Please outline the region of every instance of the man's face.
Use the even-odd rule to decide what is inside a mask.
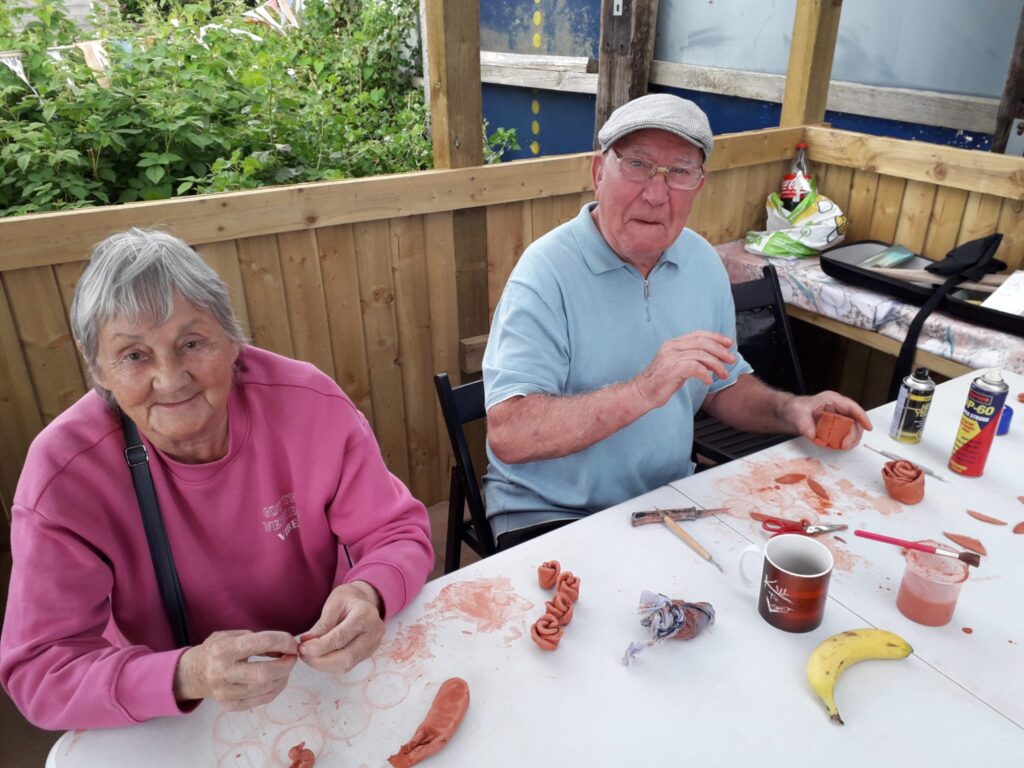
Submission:
[[[695,198],[703,185],[703,177],[695,189],[681,190],[670,188],[663,173],[658,173],[647,182],[631,181],[622,175],[621,158],[642,158],[664,167],[690,166],[700,168],[704,156],[699,148],[672,133],[656,129],[645,129],[628,135],[615,144],[612,150],[594,156],[592,173],[598,205],[593,212],[595,224],[614,251],[625,261],[635,266],[645,274],[656,264],[664,250],[676,240],[685,226]]]

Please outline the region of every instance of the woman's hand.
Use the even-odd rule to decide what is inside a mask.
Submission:
[[[334,673],[343,674],[371,655],[378,647],[385,631],[384,623],[381,617],[382,601],[375,588],[363,581],[355,581],[335,588],[327,598],[320,618],[310,630],[302,636],[299,648],[300,658],[310,666],[318,670]]]
[[[231,711],[246,710],[270,702],[284,689],[297,657],[298,643],[289,633],[276,631],[252,632],[245,630],[215,631],[201,645],[190,648],[179,659],[174,678],[174,695],[178,702],[209,698],[217,700],[224,709]],[[280,657],[261,661],[250,661],[249,657],[263,655]]]

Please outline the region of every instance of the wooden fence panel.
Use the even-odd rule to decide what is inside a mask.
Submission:
[[[457,287],[455,276],[455,258],[453,216],[449,213],[426,214],[424,219],[431,342],[432,369],[434,373],[447,372],[454,385],[462,382],[458,356],[459,337]],[[436,468],[441,498],[447,497],[450,465],[450,451],[445,448],[449,445],[445,423],[434,393],[432,381],[427,396],[433,405],[439,448],[436,458]]]
[[[371,393],[369,369],[364,332],[358,269],[352,224],[320,228],[317,235],[326,309],[330,331],[330,338],[336,381],[371,423],[375,422]]]
[[[331,350],[329,325],[326,311],[317,240],[314,231],[307,230],[278,234],[277,240],[284,284],[293,350],[296,357],[311,362],[327,375],[335,379],[335,370]]]
[[[84,394],[88,388],[79,365],[77,351],[71,337],[69,324],[52,267],[37,267],[9,271],[2,275],[15,324],[23,347],[29,375],[44,422],[49,422]]]
[[[494,311],[503,289],[513,268],[527,246],[534,240],[532,206],[527,201],[490,206],[487,211],[488,263],[488,318],[493,318]]]
[[[373,425],[386,462],[391,471],[405,482],[409,481],[409,467],[406,446],[406,421],[404,395],[400,365],[400,351],[397,320],[395,312],[395,296],[390,259],[389,224],[387,220],[355,224],[354,235],[360,286],[360,295],[364,313],[363,324],[369,369],[374,418]]]
[[[433,359],[430,320],[430,298],[424,288],[429,284],[423,218],[418,216],[390,220],[391,258],[395,295],[395,312],[399,337],[400,364],[406,416],[406,441],[410,485],[428,498],[441,498],[442,488],[439,482],[436,459],[444,444],[439,441],[435,408],[428,394],[433,391]]]
[[[54,265],[54,272],[63,307],[63,313],[65,317],[70,317],[70,309],[76,285],[87,265],[88,261],[80,261]],[[80,353],[75,355],[84,381],[90,386],[92,381],[85,362]]]
[[[936,194],[936,188],[933,184],[917,181],[907,181],[903,195],[895,235],[892,242],[901,244],[915,253],[923,253],[930,217]]]
[[[879,181],[879,176],[876,172],[858,170],[854,172],[851,184],[849,206],[847,213],[847,231],[846,242],[853,242],[869,238],[871,229],[871,223]]]
[[[231,303],[237,319],[246,335],[251,337],[251,330],[243,280],[239,263],[238,249],[235,240],[195,245],[196,250],[228,286]]]
[[[998,225],[1002,199],[990,195],[973,192],[969,194],[956,244],[962,244],[994,232]]]
[[[253,343],[257,346],[288,356],[294,356],[287,312],[283,311],[287,305],[276,240],[273,235],[239,238],[236,243]]]
[[[929,220],[927,237],[922,253],[928,258],[941,261],[955,245],[966,205],[968,193],[964,190],[938,187]]]
[[[1024,265],[1024,201],[1004,199],[996,231],[1002,232],[1004,236],[996,257],[1006,262],[1010,270],[1021,269]]]
[[[0,492],[3,496],[5,512],[9,513],[14,491],[29,443],[44,426],[20,340],[17,335],[13,316],[4,285],[0,282],[0,437]]]
[[[891,243],[895,241],[895,235],[899,222],[899,215],[906,183],[904,179],[888,176],[882,176],[879,181],[870,225],[869,238]]]

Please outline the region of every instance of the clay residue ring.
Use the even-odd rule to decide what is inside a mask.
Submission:
[[[905,460],[887,462],[882,469],[882,474],[887,492],[892,498],[905,504],[916,504],[924,498],[924,473],[917,465]]]

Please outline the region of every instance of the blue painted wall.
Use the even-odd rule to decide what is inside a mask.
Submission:
[[[1021,13],[1022,0],[858,0],[844,3],[832,76],[837,81],[1000,98]],[[661,0],[655,56],[659,60],[785,75],[787,66],[796,0]],[[482,50],[598,58],[600,0],[480,0]],[[516,128],[521,149],[507,154],[507,159],[590,150],[595,99],[588,95],[483,85],[483,112],[491,127]],[[835,127],[867,133],[986,150],[993,138],[987,134],[828,111],[826,117]],[[688,91],[663,89],[691,98],[707,111],[715,134],[778,126],[780,104]]]

